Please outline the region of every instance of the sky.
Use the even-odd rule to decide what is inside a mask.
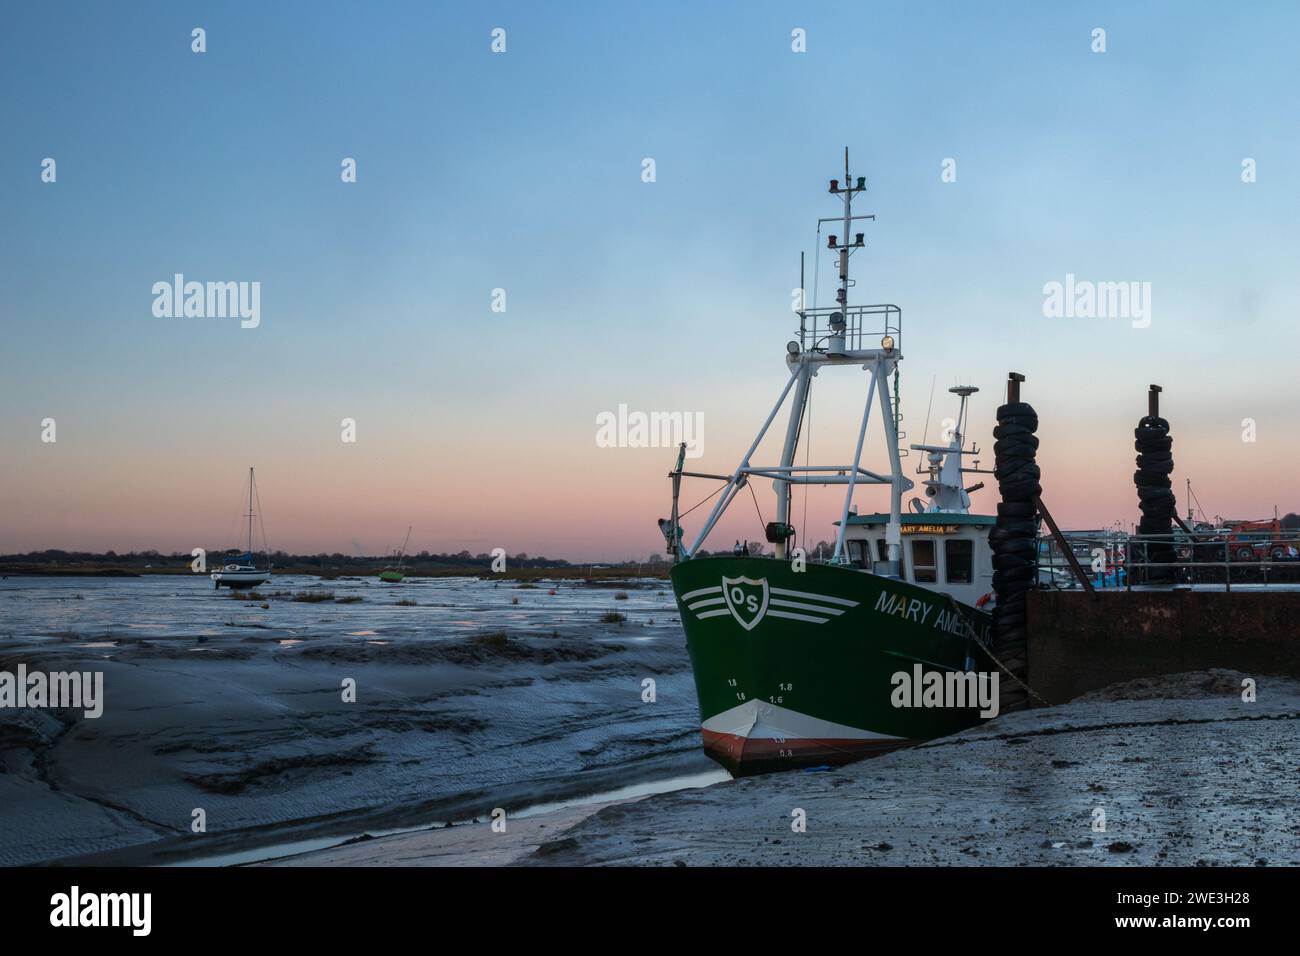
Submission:
[[[255,464],[270,546],[290,552],[386,553],[414,526],[410,550],[528,553],[588,562],[643,558],[664,548],[655,520],[667,515],[673,448],[600,447],[597,418],[620,408],[702,416],[701,471],[731,472],[783,386],[800,252],[820,263],[819,305],[831,302],[831,259],[815,247],[816,220],[840,211],[825,186],[849,162],[870,186],[854,211],[873,213],[850,301],[902,307],[904,443],[934,435],[955,409],[948,386],[977,384],[968,435],[987,450],[1008,370],[1026,374],[1023,397],[1039,411],[1044,500],[1065,528],[1096,528],[1136,521],[1131,434],[1155,382],[1172,429],[1180,510],[1188,479],[1207,517],[1261,517],[1300,508],[1288,478],[1296,472],[1300,135],[1295,4],[693,3],[166,3],[20,5],[0,20],[0,324],[0,553],[49,548],[180,551],[230,545],[247,467]],[[822,373],[813,389],[812,461],[850,458],[867,375],[847,368]],[[1150,283],[1149,320],[1044,315],[1044,286],[1072,275],[1082,281]],[[260,320],[155,314],[155,282],[259,282]],[[759,538],[775,502],[769,486],[734,507],[708,544]],[[794,499],[801,541],[830,538],[841,497],[833,490]],[[873,428],[863,462],[884,466],[883,436]],[[716,487],[700,480],[683,490],[684,509]],[[862,512],[887,507],[877,489],[855,499]],[[995,492],[982,491],[975,510],[992,512]],[[775,461],[780,449],[767,442],[754,461]]]

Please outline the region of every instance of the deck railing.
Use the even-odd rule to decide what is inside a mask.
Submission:
[[[846,350],[879,349],[882,338],[887,335],[894,339],[894,348],[901,351],[901,308],[891,304],[851,306],[845,309],[830,307],[806,310],[803,314],[800,331],[800,345],[803,350],[819,349],[826,350],[833,337],[842,336]],[[842,314],[845,322],[840,329],[832,325],[831,316],[835,314]]]
[[[1065,536],[1078,562],[1097,589],[1131,588],[1135,585],[1217,585],[1230,590],[1234,584],[1294,584],[1300,582],[1300,532],[1292,531],[1262,536],[1254,533],[1239,536],[1218,529],[1188,533],[1180,531],[1165,535],[1083,534],[1067,532]],[[1039,537],[1039,583],[1059,587],[1079,586],[1057,542],[1049,536]]]

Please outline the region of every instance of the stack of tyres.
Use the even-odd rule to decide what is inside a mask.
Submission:
[[[1026,594],[1037,583],[1037,536],[1039,521],[1036,499],[1041,495],[1040,470],[1036,462],[1038,417],[1032,406],[1021,401],[999,406],[994,432],[995,476],[999,484],[1001,501],[997,507],[996,525],[990,533],[994,569],[993,584],[997,600],[993,615],[993,652],[1005,667],[1022,682],[1027,676]],[[1000,682],[1002,711],[1028,707],[1027,694],[1022,686],[1005,678]]]
[[[1136,469],[1134,476],[1142,515],[1138,527],[1139,534],[1171,536],[1177,500],[1172,490],[1170,475],[1173,469],[1172,444],[1167,419],[1149,415],[1141,419],[1135,431]],[[1176,553],[1170,537],[1146,545],[1145,562],[1156,565],[1174,563]],[[1174,576],[1174,567],[1144,567],[1144,579],[1150,581],[1170,581]]]

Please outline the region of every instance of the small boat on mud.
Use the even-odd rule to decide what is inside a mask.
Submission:
[[[378,577],[381,582],[392,583],[401,583],[404,579],[404,559],[411,532],[411,526],[408,526],[406,537],[401,548],[397,554],[398,561],[396,565],[390,565],[379,572]]]
[[[271,580],[271,571],[269,558],[269,550],[264,551],[265,568],[257,567],[253,549],[253,519],[258,516],[253,504],[257,498],[255,483],[254,469],[250,466],[248,482],[248,512],[243,516],[247,521],[247,545],[244,553],[233,558],[221,569],[210,574],[214,587],[247,588],[267,583]],[[263,540],[265,545],[265,533],[263,528]]]
[[[844,183],[832,179],[829,191],[842,201],[842,235],[828,235],[827,246],[839,263],[836,304],[826,308],[799,306],[798,338],[785,345],[788,381],[741,462],[728,476],[683,471],[685,445],[674,469],[672,516],[660,523],[674,562],[670,577],[686,636],[699,703],[704,751],[736,774],[846,762],[972,727],[990,715],[975,702],[998,697],[987,650],[992,622],[994,560],[989,541],[997,518],[970,512],[972,487],[963,486],[964,458],[979,451],[965,446],[962,434],[971,386],[957,387],[961,407],[947,444],[910,446],[926,454],[924,492],[904,513],[902,496],[916,485],[903,474],[897,372],[902,356],[902,311],[895,305],[849,305],[849,258],[866,246],[854,223],[875,217],[852,215],[852,200],[865,190],[865,178],[850,179],[846,151]],[[811,384],[819,371],[840,367],[863,368],[870,376],[851,463],[796,464],[796,452],[806,424]],[[763,529],[774,555],[757,557],[741,547],[711,554],[702,548],[721,516],[755,479],[769,479],[775,492],[775,518]],[[819,564],[795,545],[790,491],[794,485],[844,486],[833,554]],[[681,478],[712,478],[726,483],[693,543],[687,546],[678,520]],[[780,462],[757,465],[751,460],[787,400],[791,398]],[[853,496],[859,485],[889,488],[889,512],[857,515]],[[863,446],[875,406],[888,464],[864,468]],[[958,690],[943,696],[900,691],[901,683]]]

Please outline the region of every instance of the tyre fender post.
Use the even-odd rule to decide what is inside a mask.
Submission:
[[[1134,431],[1137,469],[1134,476],[1141,516],[1137,531],[1139,536],[1156,536],[1154,540],[1144,540],[1141,546],[1144,555],[1141,566],[1137,569],[1144,581],[1172,581],[1174,577],[1176,554],[1172,539],[1174,521],[1177,515],[1176,501],[1170,477],[1173,470],[1172,443],[1168,421],[1159,415],[1161,385],[1151,384],[1148,393],[1148,414],[1140,420]]]
[[[1000,682],[1000,711],[1006,712],[1028,708],[1027,592],[1037,583],[1037,559],[1038,499],[1041,494],[1040,473],[1036,460],[1038,416],[1032,407],[1021,400],[1020,387],[1026,376],[1013,372],[1008,375],[1006,403],[997,409],[997,426],[994,430],[995,473],[1001,497],[995,527],[990,533],[990,545],[994,554],[994,591],[998,600],[993,612],[992,642],[994,655],[1016,680]]]

